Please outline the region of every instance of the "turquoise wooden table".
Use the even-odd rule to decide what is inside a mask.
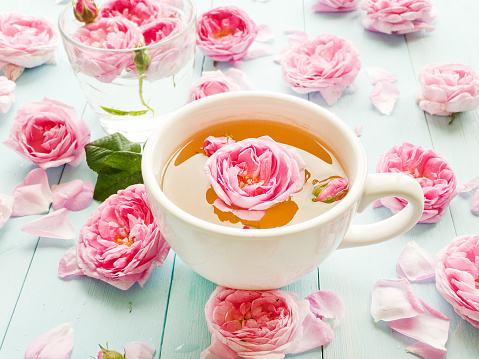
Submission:
[[[137,340],[145,341],[156,348],[155,358],[172,359],[198,358],[211,340],[202,310],[215,285],[196,274],[171,251],[162,269],[157,267],[143,289],[136,283],[130,290],[122,291],[103,282],[86,277],[68,281],[62,280],[56,275],[60,258],[76,241],[37,237],[21,232],[20,228],[36,216],[12,218],[0,231],[0,359],[23,359],[26,346],[44,332],[66,322],[71,322],[75,335],[75,343],[71,359],[95,357],[100,343],[120,351],[127,343]],[[368,157],[370,173],[374,173],[379,155],[404,141],[435,150],[450,163],[460,184],[479,173],[479,110],[459,114],[453,124],[448,124],[450,118],[426,115],[415,103],[418,71],[426,64],[460,62],[479,70],[479,2],[471,0],[433,0],[438,10],[434,32],[403,35],[387,35],[365,31],[361,23],[366,12],[359,10],[347,13],[325,14],[311,12],[311,7],[315,0],[272,0],[264,2],[257,0],[197,0],[198,13],[222,5],[238,5],[248,12],[257,24],[271,24],[276,37],[268,44],[277,54],[288,42],[283,30],[293,28],[305,31],[310,37],[323,33],[331,33],[349,40],[359,49],[363,66],[356,80],[359,89],[348,88],[336,104],[329,107],[317,93],[304,97],[333,111],[352,128],[359,124],[363,125],[362,142]],[[406,243],[413,240],[434,254],[458,235],[479,234],[479,219],[469,211],[470,200],[456,196],[438,224],[418,224],[405,234],[385,243],[357,249],[337,250],[321,267],[284,289],[295,291],[301,299],[319,288],[333,290],[342,295],[346,308],[345,319],[335,331],[335,339],[325,347],[291,357],[344,359],[413,358],[403,350],[414,341],[391,330],[385,322],[375,323],[370,314],[371,290],[377,279],[397,278],[395,267],[400,253]],[[89,124],[93,140],[105,136],[77,83],[63,47],[60,43],[58,65],[44,65],[28,70],[17,80],[16,101],[9,113],[0,116],[0,141],[7,139],[15,111],[25,104],[48,97],[72,105]],[[479,358],[479,330],[455,314],[451,306],[438,294],[433,281],[412,285],[418,296],[448,316],[450,323],[447,359]],[[380,67],[396,73],[401,94],[390,117],[380,114],[368,99],[373,88],[365,71],[365,67]],[[242,68],[257,89],[297,95],[283,82],[280,66],[270,56],[244,62]],[[0,144],[1,171],[0,192],[10,194],[34,166]],[[45,16],[55,21],[63,7],[52,0],[0,0],[0,12],[16,11]],[[96,175],[84,162],[77,167],[63,166],[47,170],[50,184],[61,183],[79,178],[85,181],[96,181]],[[77,235],[91,213],[99,204],[93,201],[85,210],[68,213]],[[370,223],[391,216],[386,208],[368,209],[354,220],[358,223]],[[199,77],[202,71],[215,69],[213,62],[197,51],[195,77]],[[216,69],[227,70],[229,64],[217,64]]]

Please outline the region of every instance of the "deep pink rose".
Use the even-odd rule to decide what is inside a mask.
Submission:
[[[392,148],[387,152],[380,156],[377,166],[377,173],[404,173],[416,179],[423,189],[424,195],[424,211],[419,223],[434,223],[438,222],[449,204],[456,194],[456,179],[453,171],[447,162],[435,152],[427,149],[405,142],[400,146],[396,146]],[[389,208],[394,213],[396,213],[404,208],[408,202],[403,199],[392,197],[380,199],[381,204]]]
[[[138,26],[142,26],[153,20],[159,16],[160,8],[155,4],[147,0],[131,0],[127,1],[123,0],[110,0],[101,6],[100,17],[105,18],[110,18],[119,16],[133,22]]]
[[[45,63],[56,64],[56,52],[58,45],[58,37],[55,24],[48,19],[43,17],[18,13],[2,13],[0,16],[0,69],[9,64],[22,68],[30,68],[38,66]]]
[[[434,30],[434,27],[429,23],[435,18],[436,14],[431,0],[364,0],[360,7],[367,12],[367,16],[362,21],[364,27],[368,30],[390,34],[394,33],[403,34],[424,30],[428,32]]]
[[[318,0],[318,2],[312,5],[312,10],[318,12],[343,12],[356,10],[360,4],[361,0]]]
[[[90,129],[84,120],[78,117],[74,108],[58,101],[45,98],[40,102],[35,102],[27,104],[20,108],[15,115],[9,137],[4,144],[18,153],[23,157],[38,165],[42,168],[56,167],[67,163],[73,166],[77,166],[85,156],[84,146],[90,142]]]
[[[416,99],[421,109],[432,115],[447,116],[453,113],[472,110],[479,108],[479,75],[469,66],[457,63],[455,64],[434,64],[423,67],[420,71],[418,77],[419,83],[419,87],[416,93]]]
[[[316,183],[313,189],[313,195],[317,196],[313,201],[317,202],[332,203],[341,200],[347,194],[348,190],[348,180],[344,178],[338,177],[331,177],[327,179]]]
[[[284,80],[291,86],[294,91],[303,94],[319,91],[329,106],[335,104],[346,87],[354,83],[356,77],[361,67],[361,62],[358,57],[359,53],[352,43],[346,40],[331,34],[323,34],[311,39],[309,39],[293,46],[285,53],[281,59],[282,71]]]
[[[306,300],[300,301],[295,293],[281,290],[254,291],[230,289],[218,286],[212,294],[205,306],[205,315],[209,331],[212,335],[211,345],[201,355],[200,359],[207,358],[211,353],[227,359],[234,359],[238,357],[248,359],[271,358],[283,358],[285,354],[300,353],[330,342],[334,335],[333,331],[310,311],[310,303]]]
[[[253,86],[245,74],[241,71],[235,68],[230,68],[226,74],[219,70],[215,71],[209,71],[203,72],[202,77],[194,83],[190,91],[189,100],[190,102],[209,96],[220,93],[253,89]]]
[[[76,32],[71,35],[72,39],[84,45],[99,49],[99,51],[89,50],[71,45],[68,41],[64,41],[65,48],[68,53],[73,67],[84,74],[94,77],[100,81],[108,83],[112,81],[118,76],[129,66],[134,66],[132,59],[132,52],[128,51],[124,52],[116,51],[102,51],[102,49],[109,50],[133,49],[138,46],[144,43],[143,37],[138,27],[133,23],[121,17],[114,17],[112,18],[103,18],[79,28]]]
[[[208,136],[204,141],[202,148],[206,155],[210,156],[214,153],[219,149],[229,144],[236,143],[236,142],[232,137],[226,136],[220,137]]]
[[[258,32],[256,24],[248,15],[245,11],[235,6],[224,6],[211,9],[198,17],[198,26],[196,43],[204,55],[216,61],[228,61],[233,62],[241,60],[246,56],[248,49],[256,37]]]
[[[78,243],[67,251],[60,262],[59,271],[59,276],[63,277],[71,275],[83,275],[102,280],[122,290],[127,290],[137,281],[142,287],[151,274],[155,266],[160,267],[168,254],[170,248],[161,234],[150,209],[144,185],[138,184],[129,187],[107,198],[92,214],[85,225],[81,229]]]
[[[439,292],[453,307],[457,314],[468,321],[475,327],[479,329],[479,235],[464,235],[456,238],[447,246],[438,252],[438,261],[436,267],[436,286]]]
[[[285,201],[293,194],[301,190],[305,181],[305,164],[297,151],[287,148],[283,145],[276,142],[268,136],[247,139],[222,147],[209,157],[205,165],[205,172],[213,188],[220,199],[230,206],[235,206],[249,210],[264,210],[278,203]]]
[[[94,22],[99,12],[94,0],[77,0],[74,6],[74,14],[76,19],[81,22],[89,23]]]
[[[0,114],[4,114],[4,113],[8,112],[12,105],[15,100],[15,95],[14,91],[16,86],[15,82],[10,80],[4,76],[0,76]]]

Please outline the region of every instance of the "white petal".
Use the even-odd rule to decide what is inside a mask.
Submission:
[[[393,82],[397,81],[397,76],[392,73],[384,69],[375,67],[367,67],[366,69],[369,79],[372,84],[376,84],[380,82]]]
[[[415,242],[411,240],[404,248],[399,257],[399,260],[396,269],[397,273],[400,277],[404,277],[411,281],[421,280],[435,276],[436,259],[432,254],[425,249],[421,247]]]
[[[73,227],[68,218],[67,210],[63,208],[28,223],[21,228],[23,232],[38,236],[45,237],[63,239],[71,239],[75,237],[75,232]]]
[[[389,116],[392,111],[400,93],[398,89],[394,84],[388,83],[379,82],[375,86],[373,90],[370,95],[370,99],[374,106],[382,113]]]

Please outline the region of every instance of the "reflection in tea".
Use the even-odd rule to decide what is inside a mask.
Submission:
[[[299,223],[313,218],[334,207],[337,199],[341,199],[346,192],[347,188],[342,188],[342,195],[334,197],[334,200],[318,201],[318,183],[323,184],[319,190],[327,191],[334,187],[336,178],[347,178],[341,166],[332,153],[324,148],[319,139],[309,133],[291,125],[270,121],[248,120],[240,121],[221,123],[200,131],[175,152],[164,169],[160,180],[160,184],[164,193],[173,203],[186,212],[194,216],[209,222],[221,225],[239,228],[271,228]],[[271,207],[264,210],[260,216],[242,216],[245,209],[234,206],[224,207],[225,203],[221,200],[211,185],[205,172],[205,164],[209,158],[202,149],[204,140],[210,136],[232,138],[238,143],[246,139],[257,138],[264,136],[269,136],[275,141],[286,146],[290,152],[298,152],[300,157],[299,161],[304,162],[306,170],[303,169],[301,181],[302,189],[292,194],[280,202]],[[210,155],[210,151],[205,151]]]

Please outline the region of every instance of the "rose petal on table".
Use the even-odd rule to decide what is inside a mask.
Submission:
[[[140,341],[135,341],[126,345],[125,350],[125,359],[152,359],[156,350],[152,346],[147,343]]]
[[[41,168],[36,168],[28,173],[25,177],[24,181],[17,186],[12,194],[15,199],[12,211],[12,216],[22,216],[40,214],[47,212],[52,201],[53,197],[48,181],[48,178],[45,170]]]
[[[362,135],[363,125],[361,124],[359,124],[355,126],[355,131],[357,136],[360,137]]]
[[[11,216],[14,202],[14,198],[15,197],[0,193],[0,228],[2,228],[10,217]]]
[[[471,202],[471,211],[474,215],[479,216],[479,189],[476,189],[476,191]]]
[[[76,246],[73,246],[65,253],[61,259],[59,264],[58,275],[62,278],[72,275],[84,275],[78,264],[77,253]]]
[[[26,349],[25,354],[25,359],[66,359],[70,358],[74,343],[73,329],[70,323],[64,323],[57,327],[56,327],[45,333],[30,343]]]
[[[370,99],[374,106],[382,113],[388,116],[390,115],[392,111],[400,93],[398,89],[394,84],[385,82],[380,82],[375,85],[373,90],[370,95]]]
[[[262,42],[267,42],[274,38],[274,33],[272,27],[269,25],[263,24],[257,25],[257,27],[258,32],[255,41]]]
[[[471,191],[479,186],[479,177],[473,177],[457,188],[457,192],[460,194],[462,193],[466,193]]]
[[[83,182],[80,178],[72,181],[52,186],[53,200],[52,205],[54,209],[58,209],[64,207],[69,210],[78,211],[87,207],[93,198],[94,186],[93,182]]]
[[[214,206],[219,210],[223,212],[230,212],[241,219],[248,221],[258,221],[265,215],[265,211],[259,210],[241,210],[233,209],[226,205],[224,201],[218,198],[214,201],[213,206]]]
[[[244,59],[246,60],[250,60],[266,56],[269,56],[274,54],[274,52],[269,46],[265,45],[256,45],[255,47],[249,50]]]
[[[37,236],[44,237],[62,239],[70,239],[75,238],[75,232],[73,227],[68,218],[67,210],[63,207],[62,209],[52,212],[33,221],[28,223],[21,228],[21,231]]]
[[[438,349],[421,342],[417,342],[406,348],[406,352],[415,354],[423,358],[428,359],[441,359],[446,355],[447,351],[447,348],[446,350],[442,349]]]
[[[405,279],[379,279],[376,283],[372,290],[371,313],[376,322],[380,320],[389,321],[399,319],[414,317],[422,314],[424,310],[419,299],[414,292],[409,282]]]
[[[440,312],[422,300],[420,300],[425,312],[413,317],[388,321],[389,326],[400,333],[420,341],[437,349],[446,350],[445,344],[447,342],[449,326],[449,318],[445,316]]]
[[[319,290],[309,295],[305,298],[310,304],[310,309],[312,313],[316,316],[320,318],[329,318],[333,319],[333,329],[343,320],[345,311],[344,303],[342,299],[336,292],[328,290]]]
[[[25,68],[23,67],[12,64],[5,64],[5,65],[1,67],[1,69],[5,77],[12,81],[16,81],[22,74],[23,73]]]
[[[428,251],[418,245],[415,241],[412,241],[407,243],[401,253],[396,267],[396,271],[399,276],[407,279],[410,281],[414,281],[421,280],[435,276],[436,260],[434,256]]]
[[[367,67],[366,69],[368,76],[369,79],[372,84],[376,84],[380,82],[393,82],[397,81],[397,76],[392,73],[384,69],[376,67]]]
[[[240,70],[239,70],[235,68],[231,68],[226,72],[225,76],[233,82],[240,87],[241,90],[250,90],[254,89],[254,87],[252,83],[246,74]],[[232,139],[228,142],[235,141]]]

